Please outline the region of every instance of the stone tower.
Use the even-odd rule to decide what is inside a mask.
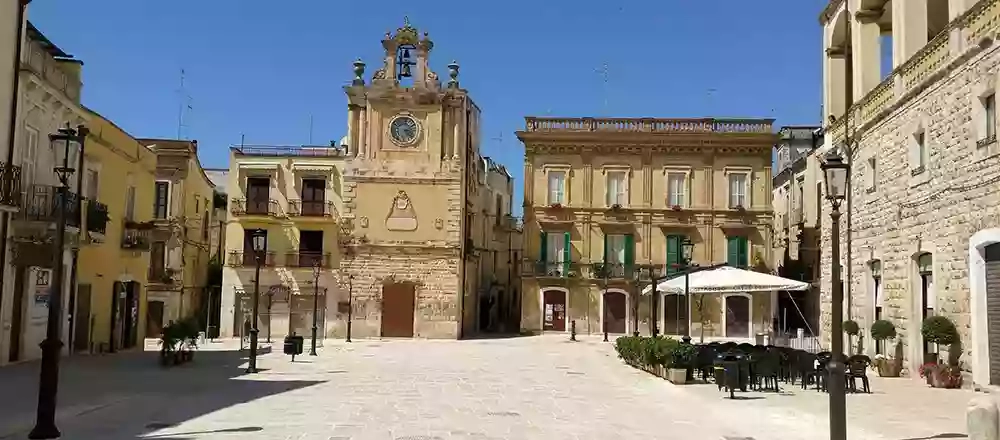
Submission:
[[[364,62],[355,61],[353,85],[345,87],[349,108],[348,153],[344,175],[344,216],[341,230],[342,276],[352,276],[353,331],[356,336],[455,338],[462,336],[464,278],[465,208],[468,198],[464,182],[475,182],[467,176],[468,157],[478,157],[478,109],[458,83],[458,64],[449,63],[449,81],[444,87],[428,64],[433,45],[427,33],[420,34],[407,20],[395,33],[387,33],[381,43],[385,51],[382,65],[366,84]]]

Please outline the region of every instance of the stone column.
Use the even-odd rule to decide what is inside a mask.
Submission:
[[[882,10],[861,10],[856,13],[856,22],[853,26],[852,38],[853,60],[853,76],[858,79],[854,81],[854,97],[862,97],[879,85],[882,79],[881,62],[881,29],[876,21],[882,14]]]
[[[362,107],[355,105],[350,105],[349,110],[348,125],[349,129],[348,134],[348,157],[357,157],[360,134],[360,115],[363,110]]]
[[[927,0],[892,1],[892,26],[893,48],[893,68],[898,67],[924,47],[928,41]]]
[[[368,108],[364,108],[359,111],[358,134],[356,145],[357,145],[357,151],[354,157],[365,157],[367,153],[368,129]]]

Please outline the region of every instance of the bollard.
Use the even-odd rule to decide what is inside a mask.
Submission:
[[[690,344],[692,339],[690,336],[684,335],[686,336],[682,337],[682,343],[686,344]]]
[[[1000,423],[1000,413],[997,405],[991,396],[987,395],[983,396],[978,396],[970,402],[967,411],[967,431],[969,440],[997,440],[1000,435],[998,432],[998,423]]]
[[[603,342],[608,342],[609,340],[609,335],[607,330],[605,329],[603,336]]]
[[[572,341],[576,341],[576,324],[575,320],[572,320],[570,326],[570,340]]]

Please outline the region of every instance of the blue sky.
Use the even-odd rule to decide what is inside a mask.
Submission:
[[[311,0],[33,0],[28,17],[58,46],[84,61],[84,103],[138,137],[177,137],[180,102],[189,104],[181,131],[182,138],[197,139],[205,167],[227,167],[227,147],[245,137],[248,144],[322,144],[345,135],[347,102],[341,87],[352,79],[351,63],[360,56],[368,65],[368,76],[380,65],[382,35],[402,25],[404,15],[436,42],[430,63],[443,79],[447,77],[446,65],[454,58],[461,66],[461,82],[483,111],[483,143],[486,153],[508,166],[517,179],[519,195],[524,151],[514,134],[526,115],[653,117],[772,117],[781,125],[817,124],[821,118],[821,34],[817,17],[827,0],[653,0],[617,1],[568,0],[436,3],[389,0],[380,2]],[[178,93],[182,68],[185,72],[185,94]],[[607,64],[607,83],[599,71]]]

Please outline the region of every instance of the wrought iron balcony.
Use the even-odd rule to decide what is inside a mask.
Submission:
[[[527,261],[526,260],[523,275],[526,276],[541,278],[576,278],[580,277],[581,267],[580,263],[570,262]]]
[[[286,256],[285,263],[287,267],[300,268],[311,268],[317,266],[326,269],[331,267],[332,253],[326,253],[300,251],[298,252],[289,252]]]
[[[87,199],[86,210],[86,231],[99,234],[105,234],[107,229],[107,224],[109,220],[108,208],[106,204],[101,203],[95,200]]]
[[[17,208],[22,207],[21,180],[21,167],[19,166],[0,162],[0,205]]]
[[[592,277],[596,279],[625,279],[629,280],[634,279],[639,272],[639,267],[634,264],[611,263],[603,262],[592,264]]]
[[[142,223],[131,221],[126,221],[124,225],[121,246],[122,249],[140,250],[149,250],[150,246],[152,229],[154,228],[154,223]]]
[[[289,200],[289,213],[291,216],[314,217],[332,217],[336,215],[336,208],[334,202],[330,201],[313,201]]]
[[[175,269],[169,268],[153,268],[151,267],[148,272],[148,281],[152,284],[163,284],[172,285],[178,281],[176,278],[178,273]]]
[[[56,223],[60,206],[65,206],[66,227],[80,228],[81,223],[81,208],[80,197],[76,193],[67,190],[65,197],[61,196],[60,187],[47,185],[32,185],[26,190],[20,218],[26,221]]]
[[[279,205],[277,201],[273,199],[255,199],[235,198],[231,200],[231,213],[235,215],[248,215],[271,216],[278,216],[280,213]]]
[[[255,267],[257,263],[257,259],[255,257],[255,252],[233,251],[229,251],[227,261],[227,265],[231,267]],[[275,266],[275,252],[265,252],[261,261],[261,266],[270,267]]]

